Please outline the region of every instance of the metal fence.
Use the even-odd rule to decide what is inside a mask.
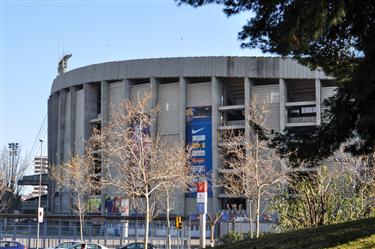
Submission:
[[[145,233],[145,228],[144,223],[141,217],[115,217],[91,216],[85,218],[83,229],[83,234],[84,240],[101,244],[109,248],[117,248],[132,242],[142,241]],[[49,248],[54,246],[61,242],[69,240],[80,240],[80,231],[79,220],[73,216],[47,216],[40,225],[40,239],[39,244],[43,248]],[[0,240],[14,240],[18,241],[31,249],[36,247],[37,227],[36,215],[20,215],[16,216],[8,215],[2,215],[0,218]],[[198,244],[197,240],[192,239],[192,228],[195,229],[199,226],[193,222],[185,221],[182,230],[176,230],[174,226],[174,221],[171,220],[171,233],[172,239],[171,241],[173,248],[195,248]],[[166,219],[157,219],[150,222],[149,235],[149,241],[160,248],[164,248],[166,244],[167,228],[167,223]],[[193,234],[199,234],[193,230]]]
[[[85,220],[83,228],[83,240],[98,243],[109,248],[118,248],[132,242],[140,242],[144,240],[145,229],[143,217],[100,216],[99,216],[85,216]],[[80,229],[78,216],[57,216],[47,215],[44,220],[40,225],[40,240],[38,244],[42,248],[50,248],[64,241],[73,240],[80,240]],[[0,215],[0,240],[14,240],[19,242],[31,249],[36,248],[37,228],[37,220],[36,215]],[[183,229],[177,231],[175,227],[175,217],[171,217],[170,222],[171,224],[172,248],[177,249],[182,249],[199,248],[199,221],[190,217],[183,219]],[[233,213],[227,220],[219,222],[215,227],[216,243],[218,243],[219,238],[230,232],[248,233],[250,230],[250,222],[241,216]],[[161,248],[166,248],[167,226],[167,220],[164,218],[157,218],[150,223],[149,234],[149,242]],[[267,221],[262,221],[260,225],[261,232],[268,232],[272,230],[273,222]],[[208,223],[206,229],[206,244],[208,244],[210,233]],[[253,223],[253,230],[255,230],[255,224]]]

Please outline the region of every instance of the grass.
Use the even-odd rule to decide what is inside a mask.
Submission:
[[[270,248],[289,249],[309,249],[322,248],[343,249],[362,248],[360,249],[375,248],[375,218],[366,219],[337,224],[302,230],[277,234],[268,234],[258,239],[246,240],[233,244],[215,247],[218,249],[264,249]]]

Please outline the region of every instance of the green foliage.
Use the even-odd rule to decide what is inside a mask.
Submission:
[[[282,233],[268,234],[258,239],[244,240],[236,243],[219,246],[216,248],[229,249],[242,249],[247,248],[268,249],[272,248],[283,249],[298,249],[335,248],[374,248],[375,242],[375,221],[374,217],[369,219],[366,219],[331,225]]]
[[[345,1],[341,0],[310,1],[302,0],[232,0],[228,1],[216,0],[175,0],[180,4],[186,4],[197,7],[207,4],[217,4],[223,7],[225,14],[229,16],[241,13],[251,13],[249,18],[238,35],[244,48],[260,48],[263,52],[274,53],[284,56],[291,56],[303,64],[313,69],[322,68],[326,74],[334,77],[339,87],[336,95],[327,102],[329,109],[327,115],[331,120],[317,129],[313,130],[309,136],[303,133],[291,131],[285,136],[281,135],[276,139],[277,145],[284,152],[304,144],[309,145],[297,150],[297,156],[306,160],[315,161],[330,155],[339,148],[342,143],[352,141],[345,149],[357,155],[371,153],[375,148],[375,86],[375,41],[375,2],[371,0],[356,1],[352,0]],[[307,149],[310,153],[306,153],[305,149]]]
[[[227,245],[228,244],[233,244],[238,242],[244,239],[244,238],[243,234],[236,232],[229,232],[223,236],[222,239],[223,244]]]
[[[365,196],[361,195],[359,189],[354,184],[354,180],[348,172],[342,172],[339,174],[336,172],[329,172],[327,168],[323,167],[320,174],[313,179],[307,178],[299,179],[290,185],[288,189],[282,190],[274,199],[273,203],[270,208],[272,212],[277,213],[279,218],[278,224],[276,228],[280,231],[296,230],[306,228],[338,223],[361,218],[371,215],[367,208]]]

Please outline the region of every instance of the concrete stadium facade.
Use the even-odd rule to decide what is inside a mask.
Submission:
[[[179,58],[144,59],[103,63],[88,66],[72,70],[60,75],[54,80],[48,102],[48,157],[51,164],[59,164],[68,160],[74,154],[84,153],[84,141],[90,137],[92,127],[99,123],[103,128],[110,119],[111,109],[124,99],[136,100],[137,96],[151,89],[153,96],[152,105],[160,105],[160,111],[154,129],[170,142],[178,141],[191,142],[189,133],[198,131],[200,123],[192,124],[187,118],[187,111],[196,112],[198,122],[200,113],[204,112],[206,129],[209,139],[207,143],[210,149],[205,155],[210,168],[215,175],[220,173],[220,157],[217,133],[224,129],[238,129],[249,133],[250,128],[244,121],[243,113],[248,113],[246,109],[252,95],[270,99],[270,113],[267,122],[269,128],[276,132],[284,132],[293,127],[317,126],[322,122],[323,100],[334,94],[335,86],[334,80],[319,70],[313,71],[289,58],[271,57],[187,57]],[[225,208],[232,198],[219,189],[213,188],[208,203],[208,211],[213,211]],[[182,194],[177,197],[177,207],[174,212],[178,214],[187,215],[196,213],[196,198]],[[70,204],[67,195],[51,193],[49,203],[51,212],[68,212]]]

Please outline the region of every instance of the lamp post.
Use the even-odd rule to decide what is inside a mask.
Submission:
[[[42,207],[41,209],[41,185],[42,179],[43,161],[43,152],[42,148],[43,143],[43,139],[39,139],[40,145],[40,160],[39,179],[39,187],[38,202],[38,206],[37,215],[38,213],[37,222],[37,236],[36,245],[36,249],[39,249],[39,245],[40,227],[40,223],[42,222],[43,218],[43,213],[44,211]]]

